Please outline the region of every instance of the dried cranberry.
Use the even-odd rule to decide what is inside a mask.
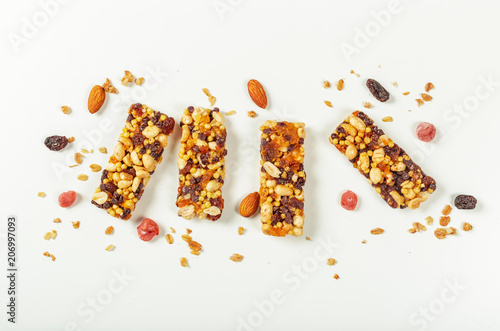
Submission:
[[[477,199],[473,196],[469,195],[459,195],[455,198],[454,202],[455,206],[459,209],[473,209],[475,208],[477,203]]]
[[[75,191],[68,191],[60,194],[58,198],[59,205],[64,208],[69,207],[75,202],[77,195]]]
[[[416,131],[417,136],[419,140],[426,142],[428,142],[432,141],[435,137],[436,133],[436,129],[434,125],[430,123],[426,122],[422,122],[417,126]]]
[[[144,218],[142,222],[137,228],[139,238],[144,241],[149,241],[155,236],[159,234],[159,228],[156,222],[148,218]]]
[[[54,135],[55,136],[50,136],[45,139],[44,143],[46,147],[50,150],[55,151],[59,151],[66,147],[68,143],[68,139],[64,136],[60,136]]]
[[[379,101],[382,102],[386,102],[389,98],[389,92],[379,83],[376,80],[372,79],[368,79],[366,83],[366,85],[370,91],[373,96]]]
[[[349,190],[345,192],[344,192],[341,197],[341,205],[344,209],[349,210],[354,210],[356,207],[358,200],[357,195],[353,192]]]

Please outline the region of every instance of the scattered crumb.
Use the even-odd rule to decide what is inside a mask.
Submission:
[[[447,234],[447,233],[446,229],[442,228],[438,228],[434,231],[434,235],[437,236],[435,237],[441,240],[442,239],[446,238]]]
[[[101,147],[98,149],[101,153],[106,154],[107,154],[107,150],[106,147]]]
[[[457,229],[453,227],[448,227],[450,228],[446,228],[446,230],[447,234],[452,235],[456,235],[457,233]]]
[[[243,227],[239,227],[238,230],[238,234],[241,235],[244,233],[245,229]]]
[[[79,164],[74,164],[72,165],[68,166],[71,168],[79,166]]]
[[[225,113],[226,116],[230,116],[236,114],[236,111],[232,110]]]
[[[77,222],[72,222],[72,224],[74,228],[74,229],[78,229],[80,226],[80,221],[75,221]]]
[[[357,73],[356,73],[352,70],[351,69],[350,73],[355,75],[355,76],[359,78],[361,76]]]
[[[109,245],[104,249],[107,251],[113,251],[115,248],[115,246],[113,245]]]
[[[462,227],[463,231],[471,231],[473,228],[474,227],[470,224],[466,222],[464,222]]]
[[[46,195],[46,193],[44,192],[38,192],[38,197],[44,198]]]
[[[378,235],[384,233],[384,229],[380,228],[375,228],[373,229],[369,232],[373,235]]]
[[[61,219],[60,218],[56,218],[52,221],[55,223],[61,223]]]
[[[369,102],[364,102],[363,105],[363,107],[369,109],[373,107],[373,105]]]
[[[416,222],[412,224],[413,228],[408,230],[408,232],[413,233],[424,231],[428,230],[427,229],[425,226],[418,222]]]
[[[323,86],[326,90],[326,88],[330,88],[331,86],[329,81],[327,80],[326,79],[323,83]]]
[[[187,267],[188,265],[188,263],[187,258],[183,257],[180,259],[180,263],[182,267]]]
[[[398,87],[398,83],[396,82],[392,82],[392,85],[397,88]]]
[[[445,216],[450,214],[452,210],[452,207],[450,205],[446,205],[443,210],[442,212],[443,216],[444,214]]]
[[[114,227],[112,226],[108,226],[110,227],[107,227],[105,231],[105,235],[109,235],[113,233],[114,231]]]
[[[187,242],[189,243],[192,239],[193,238],[189,235],[187,234],[183,234],[185,235],[182,235],[182,239]]]
[[[203,91],[206,96],[207,96],[211,106],[213,106],[215,104],[216,98],[212,95],[211,94],[207,88],[203,88]]]
[[[125,74],[121,81],[122,83],[122,85],[127,86],[129,82],[133,82],[133,75],[129,72],[131,71],[126,70],[125,73]]]
[[[417,103],[418,107],[422,106],[424,103],[422,99],[415,99],[415,100]]]
[[[192,230],[188,228],[186,228],[186,230],[187,234],[193,233],[192,232]]]
[[[52,254],[50,254],[50,257],[52,261],[55,261],[56,259],[54,255]]]
[[[239,254],[234,253],[229,259],[234,262],[241,262],[243,258],[243,256]]]
[[[409,95],[411,93],[407,91],[408,92],[404,92],[401,94],[405,95]]]
[[[443,226],[443,227],[448,225],[450,221],[450,217],[448,216],[442,216],[440,219],[440,225]]]
[[[172,232],[172,233],[176,233],[176,230],[172,227],[170,227],[170,228]]]
[[[83,157],[81,153],[77,152],[76,154],[75,152],[74,159],[77,164],[81,164],[83,161]]]
[[[428,216],[425,218],[427,225],[432,225],[433,223],[433,218],[430,216]]]
[[[248,111],[248,117],[253,118],[257,116],[257,113],[254,111]]]
[[[89,154],[91,152],[86,149],[83,149],[82,147],[81,152],[85,154]]]
[[[45,240],[50,240],[51,238],[51,232],[46,232],[43,237]]]
[[[425,91],[428,92],[434,88],[434,85],[430,82],[428,82],[425,86]]]
[[[57,237],[57,232],[56,230],[52,230],[52,232],[50,234],[50,239],[54,239],[53,240]]]
[[[90,167],[93,173],[94,172],[98,172],[103,168],[99,165],[95,164],[91,164]]]
[[[51,254],[50,253],[46,251],[46,252],[43,253],[44,256],[49,257],[50,257]]]
[[[81,181],[86,181],[88,180],[88,176],[85,174],[82,174],[78,175],[77,179]]]
[[[202,246],[201,244],[193,240],[189,242],[189,247],[191,250],[191,254],[198,255],[201,250]]]
[[[313,240],[309,237],[307,236],[306,236],[306,240],[311,241]]]
[[[337,82],[336,86],[338,91],[339,89],[339,91],[343,90],[344,86],[344,81],[345,80],[341,79]]]
[[[428,102],[432,100],[433,99],[432,96],[428,95],[430,94],[422,93],[421,96],[423,100],[423,101]]]
[[[142,85],[144,82],[145,80],[142,76],[141,78],[137,78],[135,81],[135,84],[138,85]]]
[[[394,119],[390,116],[387,116],[383,118],[382,121],[385,122],[392,122],[393,120]]]
[[[113,86],[112,86],[111,82],[108,77],[103,85],[102,85],[105,91],[105,92],[110,93],[117,94],[118,92],[118,90]]]
[[[65,114],[69,114],[71,111],[70,107],[69,107],[65,105],[66,106],[62,106],[61,109],[64,115]]]
[[[333,278],[338,280],[340,278],[338,274],[335,274],[333,277]]]
[[[381,67],[381,65],[378,65],[379,70]]]
[[[332,101],[327,101],[325,100],[324,102],[326,106],[327,104],[327,106],[332,108],[333,106],[331,102]]]
[[[336,264],[337,261],[333,258],[329,258],[327,262],[327,265],[331,266],[335,264]]]
[[[166,236],[166,240],[168,244],[173,244],[174,240],[172,235],[171,234],[167,234]]]
[[[366,240],[361,240],[363,241],[360,243],[365,244],[368,242]]]

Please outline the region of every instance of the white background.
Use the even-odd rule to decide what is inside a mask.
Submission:
[[[1,43],[0,62],[2,171],[0,249],[2,270],[6,269],[6,216],[18,216],[18,324],[6,323],[7,281],[3,275],[0,282],[0,329],[5,330],[371,330],[500,330],[498,277],[499,223],[498,134],[500,87],[498,2],[492,1],[402,1],[391,8],[388,1],[211,1],[72,1],[49,8],[50,18],[38,1],[2,1],[0,12]],[[163,158],[132,218],[126,222],[114,219],[90,204],[90,198],[101,174],[89,172],[90,163],[105,164],[109,156],[96,153],[86,156],[83,165],[69,169],[67,161],[84,143],[112,150],[126,117],[126,109],[132,102],[142,102],[179,120],[182,109],[190,105],[209,106],[203,88],[209,87],[222,111],[236,110],[237,114],[227,118],[227,177],[223,192],[226,204],[222,218],[216,222],[180,219],[176,214],[178,129],[172,136]],[[258,189],[258,128],[264,120],[273,118],[306,122],[306,220],[303,238],[273,238],[262,235],[258,216],[246,220],[237,214],[237,203],[247,194]],[[349,112],[361,108],[366,100],[375,105],[366,112],[437,181],[438,189],[418,210],[394,210],[388,207],[364,179],[328,141],[328,136]],[[480,201],[475,211],[452,210],[450,225],[460,229],[465,220],[474,226],[473,231],[439,241],[432,235],[442,208],[460,193],[473,194]],[[91,86],[103,83],[108,76],[121,93],[109,96],[101,111],[91,116],[85,107]],[[247,96],[246,81],[258,78],[268,92],[269,109],[259,110]],[[160,224],[160,236],[148,243],[138,240],[136,228],[142,217],[150,217]],[[391,92],[391,100],[383,105],[374,99],[363,85],[368,77],[377,79]],[[44,137],[55,134],[77,137],[75,143],[58,154],[43,146]],[[422,121],[434,122],[439,132],[435,142],[421,143],[415,138],[415,126]],[[339,206],[339,197],[347,188],[357,192],[360,201],[357,210],[348,213]],[[188,226],[193,230],[192,237],[203,245],[202,255],[194,257],[180,237]],[[144,87],[123,87],[119,81],[125,69],[147,79]],[[56,204],[59,193],[72,189],[77,191],[80,199],[66,211]],[[414,101],[429,81],[434,82],[433,101],[419,108]],[[433,215],[435,222],[425,233],[408,234],[412,223]],[[345,90],[323,89],[322,80],[335,81],[345,79]],[[173,246],[165,243],[169,227],[177,229]],[[45,241],[42,234],[55,228],[58,232],[57,240]],[[388,9],[384,26],[376,22],[374,14]],[[340,48],[348,43],[358,51],[347,57]],[[245,255],[242,264],[227,259],[234,253]],[[329,254],[320,243],[329,241],[336,244]],[[385,228],[383,236],[370,235],[371,228]],[[178,261],[183,255],[189,259],[189,268],[182,268]],[[70,116],[60,113],[62,104],[73,108]],[[41,254],[47,250],[57,256],[55,263]],[[89,181],[81,182],[75,178],[81,173],[89,174]],[[103,235],[109,225],[116,227],[113,236]],[[336,266],[326,266],[328,256],[338,260]],[[489,90],[482,82],[486,79],[497,83]],[[248,110],[257,110],[258,118],[247,118]],[[75,231],[70,222],[79,220],[82,226]],[[392,123],[380,122],[388,114],[395,119]],[[363,41],[359,31],[368,30],[370,36]],[[240,225],[247,229],[242,237],[236,233]],[[109,243],[117,247],[112,253],[104,250]],[[116,273],[130,276],[121,284]],[[323,100],[332,100],[334,108],[325,107]],[[60,178],[53,168],[63,164]],[[48,193],[44,199],[36,197],[39,190]],[[109,120],[112,128],[97,130]],[[277,294],[281,299],[271,305],[269,300]],[[96,300],[98,306],[93,309],[88,300]],[[349,73],[351,68],[360,74],[359,78]],[[62,224],[51,223],[58,216]],[[36,23],[34,31],[25,26]]]

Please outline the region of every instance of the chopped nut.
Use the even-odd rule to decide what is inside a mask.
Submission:
[[[401,94],[405,95],[409,95],[411,93],[407,91],[408,92],[404,92]]]
[[[182,267],[186,267],[188,266],[188,262],[186,258],[184,257],[183,256],[180,260],[181,265]]]
[[[50,240],[51,238],[51,232],[46,232],[43,237],[45,240]]]
[[[77,152],[76,154],[75,152],[74,159],[77,164],[81,164],[83,160],[83,158],[82,154]]]
[[[432,225],[433,223],[433,218],[430,216],[428,216],[425,218],[427,225]]]
[[[105,83],[101,86],[104,88],[105,92],[110,93],[117,94],[118,92],[118,91],[113,85],[112,87],[111,81],[107,78]]]
[[[336,264],[337,261],[333,258],[329,258],[327,262],[327,265],[331,266],[335,264]]]
[[[326,106],[327,104],[327,106],[332,108],[333,106],[331,102],[332,101],[329,101],[325,100],[324,102]]]
[[[392,84],[394,87],[398,87],[398,83],[396,82],[392,82]]]
[[[239,227],[238,230],[238,234],[241,235],[244,233],[245,229],[243,227]]]
[[[418,107],[422,106],[424,103],[422,99],[415,99],[415,100],[417,103]]]
[[[448,234],[446,230],[447,229],[441,228],[437,228],[434,232],[434,233],[436,237],[437,238],[441,240],[442,239],[446,238],[447,234]]]
[[[50,235],[50,239],[55,239],[57,236],[57,232],[56,230],[52,230],[51,234]]]
[[[447,234],[452,235],[456,235],[457,233],[457,229],[453,227],[448,227],[450,228],[446,228],[446,230]]]
[[[167,234],[166,236],[166,240],[168,244],[172,244],[174,241],[173,236],[171,234]]]
[[[443,227],[448,225],[450,221],[450,217],[448,216],[442,216],[440,219],[440,225],[443,226]]]
[[[234,253],[229,259],[234,262],[241,262],[243,258],[243,256],[239,254]]]
[[[50,254],[50,257],[52,261],[55,261],[56,259],[54,255],[52,254]]]
[[[69,139],[68,137],[68,143],[71,143],[75,141],[75,138],[74,137],[70,137]]]
[[[452,210],[452,207],[450,205],[446,205],[443,210],[442,212],[443,216],[444,214],[445,216],[450,214]]]
[[[172,233],[176,233],[176,230],[172,227],[170,227],[170,228],[172,232]]]
[[[373,107],[373,105],[369,102],[364,102],[363,105],[363,107],[369,109]]]
[[[125,74],[121,81],[122,83],[122,85],[127,86],[129,82],[132,82],[134,77],[133,76],[129,71],[125,71]]]
[[[338,280],[340,278],[338,274],[336,274],[332,277]]]
[[[107,151],[106,147],[101,147],[98,149],[101,153],[106,154],[107,152]]]
[[[82,181],[86,181],[88,180],[88,176],[84,174],[80,174],[77,178],[78,178],[78,180]]]
[[[248,117],[253,118],[257,116],[257,113],[254,111],[249,111],[248,113]]]
[[[189,235],[185,234],[186,235],[182,235],[182,239],[187,242],[189,243],[192,239],[193,238]]]
[[[414,233],[422,231],[426,231],[428,229],[425,226],[418,222],[416,222],[412,224],[413,226],[413,228],[409,230],[407,232]]]
[[[66,106],[62,106],[61,109],[64,115],[65,114],[69,114],[71,111],[70,107]]]
[[[142,85],[144,82],[145,80],[142,76],[141,78],[137,78],[135,81],[136,85]]]
[[[465,222],[462,227],[463,231],[469,231],[473,229],[473,226],[470,224],[466,222]]]
[[[428,92],[435,87],[434,86],[431,82],[428,82],[425,86],[425,91]]]
[[[326,88],[330,88],[331,86],[329,81],[327,80],[325,80],[323,84],[323,86],[326,90]]]
[[[90,167],[92,171],[93,172],[97,172],[101,170],[102,169],[100,165],[95,164],[91,164]]]
[[[50,257],[51,254],[50,253],[46,251],[46,252],[43,253],[44,256],[49,257]]]
[[[192,230],[188,228],[186,230],[187,234],[193,233],[192,232]]]
[[[392,122],[393,120],[394,119],[390,116],[387,116],[383,118],[382,121],[385,122]]]
[[[38,195],[38,197],[44,198],[46,196],[45,192],[39,192]]]
[[[226,116],[230,116],[236,114],[236,111],[232,110],[225,113]]]
[[[77,222],[72,222],[72,224],[74,228],[74,229],[78,229],[80,226],[80,221],[75,221]]]
[[[110,251],[114,250],[115,246],[113,245],[108,245],[105,249],[106,251]]]
[[[60,218],[56,218],[52,221],[55,223],[61,223],[61,219]]]
[[[428,95],[430,94],[422,93],[421,96],[423,100],[423,101],[428,102],[432,100],[433,99],[432,96]]]
[[[355,75],[355,76],[359,78],[361,76],[357,73],[356,73],[352,70],[351,69],[350,73]]]
[[[369,232],[373,235],[378,235],[383,233],[384,231],[384,229],[380,228],[375,228],[373,229]]]
[[[110,227],[107,227],[105,231],[105,235],[109,235],[113,233],[114,231],[114,227],[112,226],[108,226]]]
[[[336,86],[339,91],[341,91],[343,89],[344,85],[344,81],[345,80],[341,79],[337,82]]]

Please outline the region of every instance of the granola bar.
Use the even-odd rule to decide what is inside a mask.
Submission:
[[[328,140],[343,154],[348,158],[353,165],[368,179],[370,183],[391,208],[406,208],[415,209],[433,193],[436,188],[436,181],[431,177],[426,175],[417,164],[415,164],[407,153],[384,134],[383,130],[379,129],[367,115],[359,111],[355,111],[344,120],[335,130]]]
[[[261,155],[260,186],[260,198],[262,230],[264,234],[275,236],[284,236],[288,235],[299,236],[303,235],[304,213],[304,193],[302,188],[305,183],[306,177],[304,170],[304,149],[303,145],[305,136],[304,123],[298,123],[267,121],[261,127]]]
[[[217,107],[212,110],[200,107],[196,108],[191,106],[183,111],[180,125],[182,129],[181,145],[178,156],[179,184],[176,206],[179,207],[178,215],[186,219],[192,219],[195,215],[200,219],[207,218],[214,221],[220,218],[224,205],[221,188],[224,182],[225,174],[225,157],[228,151],[225,149],[226,129],[224,125],[224,118]]]
[[[168,138],[175,126],[175,119],[139,103],[129,107],[126,123],[119,138],[108,164],[102,173],[100,186],[96,190],[92,198],[92,203],[98,207],[107,210],[108,214],[125,220],[129,219],[144,191],[145,187],[156,168],[157,164],[161,162],[163,150],[167,146]]]

